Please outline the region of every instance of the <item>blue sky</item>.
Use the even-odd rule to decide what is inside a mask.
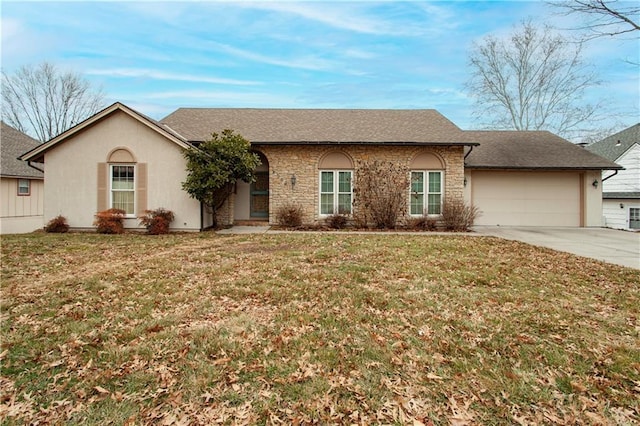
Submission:
[[[357,108],[435,108],[463,129],[477,128],[471,117],[472,102],[463,89],[468,76],[467,55],[472,44],[489,34],[507,35],[514,25],[527,18],[567,28],[579,23],[578,18],[562,16],[543,2],[508,1],[368,2],[197,2],[193,1],[69,2],[2,1],[2,69],[11,72],[23,65],[49,61],[64,69],[72,69],[104,89],[108,103],[120,101],[158,120],[179,107]],[[589,99],[605,98],[612,107],[612,117],[606,125],[623,128],[639,121],[640,87],[638,67],[640,47],[638,41],[615,38],[591,41],[583,54],[595,67],[604,85],[589,92]]]

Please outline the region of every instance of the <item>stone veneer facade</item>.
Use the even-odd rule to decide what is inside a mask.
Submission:
[[[354,165],[359,161],[385,161],[394,162],[409,169],[413,159],[421,153],[431,153],[439,157],[444,165],[444,190],[443,199],[463,199],[464,165],[464,152],[462,146],[421,146],[341,145],[337,146],[315,145],[253,145],[254,150],[261,152],[267,159],[269,168],[269,223],[274,225],[277,208],[287,203],[298,203],[303,209],[303,224],[316,224],[320,222],[319,213],[319,162],[326,155],[333,152],[340,152],[350,157]],[[233,224],[235,198],[232,196],[227,204],[218,211],[219,224]],[[297,179],[293,187],[290,180],[293,174]],[[409,202],[409,193],[406,200]]]

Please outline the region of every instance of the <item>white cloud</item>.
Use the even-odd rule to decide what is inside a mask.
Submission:
[[[253,52],[220,43],[212,43],[217,49],[231,55],[256,62],[285,67],[318,71],[333,69],[336,65],[331,61],[308,55],[292,59],[282,59]]]
[[[307,2],[254,2],[250,3],[240,3],[239,6],[294,15],[335,28],[364,34],[387,35],[408,35],[415,34],[417,27],[399,26],[389,21],[366,16],[360,9],[358,5],[365,5],[369,6],[372,4],[355,2],[339,3]]]
[[[47,37],[41,36],[37,32],[30,30],[24,22],[18,19],[2,17],[0,22],[2,45],[2,62],[3,68],[8,69],[24,65],[31,62],[39,61],[42,56],[48,53],[49,49],[54,46],[57,36]]]
[[[90,69],[85,71],[85,74],[90,75],[114,77],[137,78],[147,78],[157,80],[180,81],[214,84],[222,84],[248,86],[249,85],[258,85],[262,83],[256,81],[232,79],[213,77],[201,76],[186,74],[156,71],[157,70],[127,68],[117,68],[113,69]]]

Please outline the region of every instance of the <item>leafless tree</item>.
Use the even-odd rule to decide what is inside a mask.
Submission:
[[[95,89],[77,73],[60,71],[52,64],[45,62],[35,66],[23,66],[14,73],[10,75],[2,71],[2,119],[13,127],[42,141],[46,141],[58,135],[101,109],[104,105],[104,95],[100,89]]]
[[[470,94],[475,100],[474,116],[485,125],[502,129],[529,130],[550,130],[566,138],[579,136],[585,132],[584,126],[592,126],[599,115],[602,105],[588,105],[582,100],[586,90],[600,83],[595,74],[581,59],[581,45],[568,41],[548,27],[537,27],[530,21],[525,21],[506,39],[489,36],[473,46],[469,56],[471,71],[466,87]]]
[[[636,1],[624,1],[612,0],[608,1],[602,0],[565,0],[561,1],[549,1],[550,4],[563,10],[568,14],[576,14],[581,15],[586,19],[585,23],[576,29],[583,30],[588,30],[590,34],[586,39],[592,39],[600,37],[621,35],[640,31],[640,4]],[[640,37],[640,32],[635,34]]]

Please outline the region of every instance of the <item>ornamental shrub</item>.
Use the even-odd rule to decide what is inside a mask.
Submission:
[[[342,214],[335,214],[331,215],[326,218],[326,222],[327,226],[333,229],[343,229],[347,224],[347,216]]]
[[[44,228],[45,232],[50,233],[65,233],[69,231],[69,226],[65,217],[60,215],[50,220]]]
[[[279,207],[276,212],[276,223],[281,226],[289,228],[299,228],[302,224],[303,211],[300,205],[291,203],[287,203]]]
[[[145,210],[143,215],[139,217],[140,224],[146,228],[148,233],[154,235],[165,234],[169,233],[171,223],[174,219],[174,213],[171,211],[163,208],[159,208],[154,210]]]
[[[112,209],[105,210],[97,213],[96,218],[93,224],[97,229],[97,233],[108,234],[120,234],[124,232],[124,218],[126,214],[125,210],[112,208]]]
[[[469,230],[480,213],[478,208],[475,206],[469,206],[462,200],[445,200],[442,207],[442,222],[447,230],[459,232],[465,232]]]
[[[437,220],[433,218],[428,217],[427,215],[423,215],[423,216],[412,218],[408,221],[408,228],[411,229],[426,231],[435,231],[437,227]]]

